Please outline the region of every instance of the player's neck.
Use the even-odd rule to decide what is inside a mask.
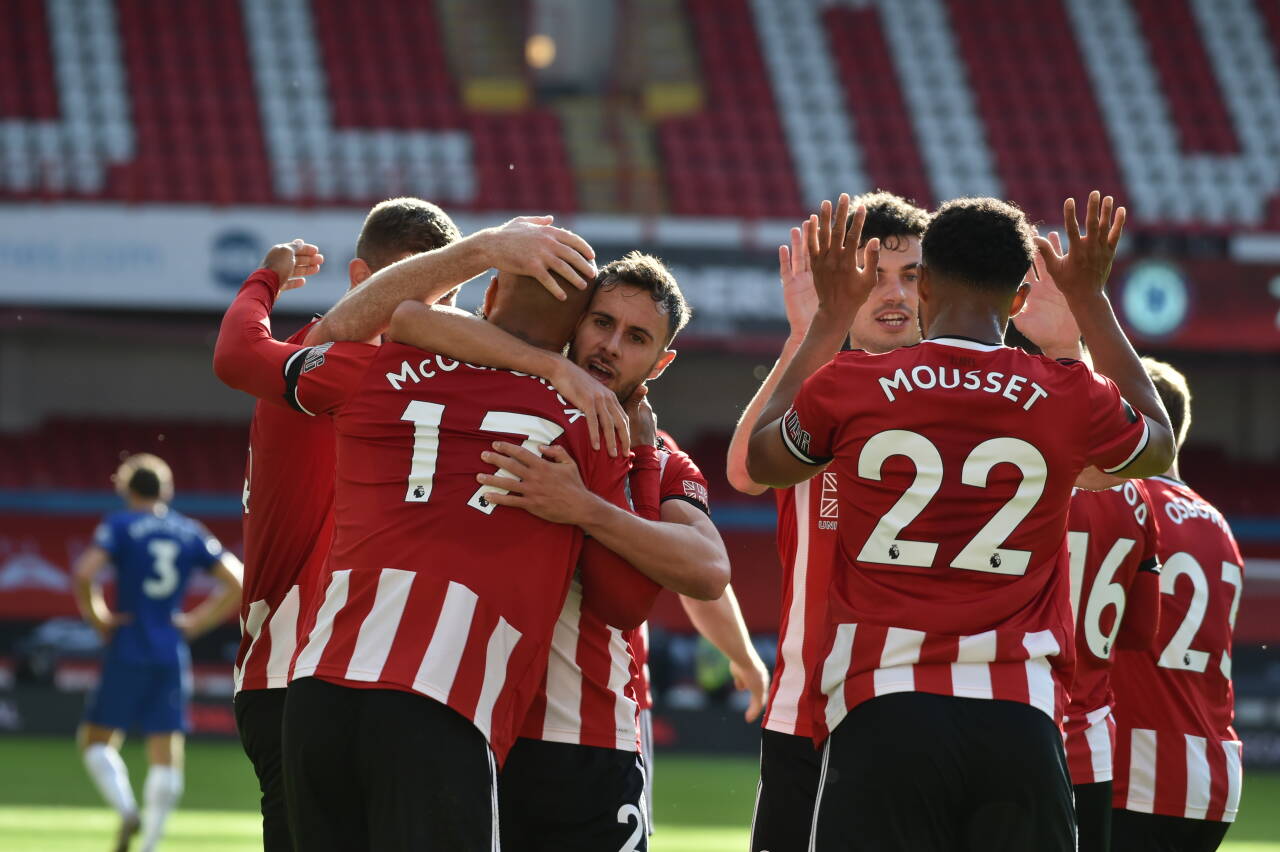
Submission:
[[[166,510],[166,504],[162,501],[158,500],[144,499],[130,496],[125,499],[131,511],[148,513],[156,515],[164,514]]]
[[[933,339],[941,337],[958,337],[995,345],[1002,345],[1006,320],[993,312],[977,312],[967,309],[956,309],[944,308],[932,319],[924,339]]]

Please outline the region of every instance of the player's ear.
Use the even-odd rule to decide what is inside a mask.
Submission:
[[[358,257],[350,261],[348,270],[349,274],[349,287],[353,289],[361,284],[372,275],[372,271],[366,261]]]
[[[1031,285],[1024,281],[1019,286],[1014,295],[1010,309],[1010,318],[1015,317],[1022,312],[1025,306],[1031,290]]]
[[[658,378],[672,362],[677,357],[678,351],[667,349],[661,354],[655,363],[646,380],[650,380]]]
[[[487,317],[491,316],[493,307],[496,299],[499,278],[495,274],[491,279],[490,283],[485,292],[483,303],[483,315]]]

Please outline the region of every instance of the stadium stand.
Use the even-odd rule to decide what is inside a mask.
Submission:
[[[480,22],[455,1],[379,0],[364,4],[354,21],[333,0],[197,0],[174,7],[151,0],[6,0],[0,81],[0,199],[75,199],[214,204],[360,204],[401,191],[425,195],[462,209],[614,210],[620,194],[588,188],[601,171],[663,188],[622,192],[646,213],[749,218],[791,216],[837,187],[884,185],[922,200],[991,193],[1020,199],[1036,219],[1055,216],[1063,193],[1099,183],[1119,188],[1141,225],[1197,230],[1280,224],[1280,177],[1273,166],[1280,152],[1280,14],[1270,2],[1055,0],[1033,6],[934,0],[848,4],[782,0],[692,0],[667,5],[685,16],[686,27],[655,29],[694,50],[674,86],[692,108],[660,108],[635,67],[607,95],[613,105],[597,110],[587,93],[538,93],[518,62],[520,34],[485,11]],[[570,135],[565,116],[586,122]]]

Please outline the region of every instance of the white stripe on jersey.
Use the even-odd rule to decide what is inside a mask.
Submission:
[[[1221,745],[1225,751],[1226,761],[1228,790],[1223,817],[1225,822],[1233,822],[1238,812],[1242,785],[1242,743],[1238,741],[1222,741]]]
[[[1130,764],[1127,795],[1125,809],[1137,812],[1152,813],[1154,809],[1156,782],[1156,730],[1134,728],[1130,733]]]
[[[639,748],[637,722],[638,705],[627,697],[626,688],[631,680],[630,664],[631,660],[630,646],[621,630],[609,626],[610,674],[608,686],[615,698],[614,709],[615,728],[618,732],[616,748],[620,750],[633,751]]]
[[[847,712],[843,685],[852,661],[852,650],[856,628],[855,624],[839,624],[837,628],[833,647],[824,664],[821,677],[821,689],[828,697],[826,705],[826,719],[828,731],[832,731]]]
[[[268,629],[271,641],[271,647],[267,665],[267,689],[286,688],[289,678],[289,670],[297,645],[297,625],[300,607],[300,587],[295,584],[284,597],[271,617]]]
[[[398,569],[383,569],[379,576],[374,602],[359,629],[351,658],[344,677],[348,680],[370,682],[379,680],[397,633],[406,604],[416,576],[415,572]]]
[[[269,606],[265,600],[259,600],[251,603],[248,612],[248,616],[241,624],[242,633],[251,637],[250,644],[240,665],[235,667],[233,674],[234,691],[239,692],[242,687],[244,669],[248,664],[253,655],[263,626],[269,613]]]
[[[886,632],[886,637],[879,664],[873,675],[874,691],[877,696],[892,693],[915,690],[914,664],[918,662],[925,634],[920,631],[905,628],[889,627]]]
[[[316,623],[297,658],[292,677],[296,679],[312,675],[318,666],[327,645],[332,635],[335,617],[345,604],[348,596],[351,570],[347,569],[333,572],[321,607],[317,614]]]
[[[1185,734],[1185,741],[1187,779],[1184,817],[1188,819],[1204,819],[1210,806],[1211,786],[1211,775],[1207,751],[1207,740],[1203,737]]]
[[[1115,723],[1108,707],[1104,707],[1102,717],[1090,725],[1083,733],[1090,752],[1094,783],[1109,781],[1113,779],[1112,733]]]
[[[780,653],[783,661],[783,669],[769,714],[767,728],[781,733],[796,734],[798,709],[806,684],[806,676],[803,652],[807,602],[806,598],[810,533],[809,519],[811,479],[794,485],[793,501],[795,517],[796,543],[790,592],[791,597],[786,630],[781,639]]]
[[[575,580],[571,586],[560,616],[554,628],[546,678],[546,709],[543,724],[542,740],[547,741],[564,741],[578,743],[581,732],[582,673],[576,662],[582,595],[581,584]]]
[[[474,723],[482,732],[488,740],[491,736],[494,708],[506,682],[508,665],[513,650],[522,637],[521,633],[500,616],[497,623],[490,636],[486,650],[484,679],[475,710]]]
[[[433,634],[422,660],[413,685],[414,690],[446,703],[453,684],[470,631],[471,623],[478,598],[474,592],[461,584],[450,581]]]
[[[953,692],[956,696],[984,699],[992,699],[994,695],[989,665],[985,661],[995,658],[997,650],[997,639],[995,631],[988,631],[983,633],[960,637],[957,650],[958,661],[951,665],[951,673]],[[979,660],[985,662],[973,662]]]
[[[1050,630],[1025,634],[1023,644],[1030,657],[1026,662],[1028,685],[1029,704],[1043,711],[1051,718],[1056,719],[1056,688],[1051,665],[1046,658],[1060,652],[1059,643]]]

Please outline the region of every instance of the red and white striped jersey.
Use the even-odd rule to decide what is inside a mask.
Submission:
[[[812,736],[816,705],[822,696],[809,688],[816,684],[809,678],[821,663],[825,633],[825,604],[835,559],[839,510],[835,472],[828,469],[811,479],[789,488],[776,490],[778,555],[782,569],[781,611],[777,659],[763,726],[768,730],[805,737]]]
[[[1157,612],[1141,612],[1140,607],[1158,611],[1158,570],[1156,530],[1149,499],[1140,481],[1132,480],[1105,491],[1078,490],[1073,494],[1069,518],[1068,548],[1070,552],[1072,609],[1076,616],[1076,665],[1063,725],[1064,741],[1072,784],[1081,785],[1111,780],[1115,725],[1110,716],[1113,699],[1110,684],[1111,663],[1115,647],[1150,647],[1158,617]],[[1149,595],[1138,594],[1141,580],[1150,580]],[[1125,641],[1139,629],[1143,635]]]
[[[628,632],[628,639],[636,666],[635,677],[632,688],[640,711],[652,709],[653,703],[650,674],[648,662],[649,656],[649,631],[647,622]]]
[[[1040,709],[1057,722],[1064,707],[1074,654],[1066,540],[1068,507],[1075,478],[1089,464],[1117,472],[1143,451],[1148,439],[1146,420],[1124,402],[1114,384],[1078,362],[1064,363],[1005,347],[948,336],[880,355],[844,351],[808,379],[780,424],[782,442],[800,460],[835,472],[839,506],[838,557],[827,597],[827,620],[819,683],[826,700],[814,732],[818,740],[840,723],[850,708],[879,695],[905,691],[1023,702]]]
[[[259,401],[254,408],[242,501],[245,550],[243,588],[240,611],[241,639],[233,672],[234,691],[283,688],[287,685],[289,668],[297,644],[300,609],[326,559],[333,532],[335,437],[330,418],[313,418],[289,409],[282,396],[282,375],[271,377],[279,387],[271,401]],[[251,278],[229,311],[225,338],[219,340],[219,367],[223,376],[254,370],[261,346],[279,347],[270,337],[269,315],[274,299],[274,276],[262,270]],[[314,321],[287,339],[294,348],[303,342]],[[243,334],[247,326],[254,334]]]
[[[1234,702],[1231,674],[1232,633],[1243,587],[1243,562],[1232,533],[1221,513],[1185,484],[1172,478],[1156,477],[1144,481],[1154,509],[1162,565],[1160,626],[1155,649],[1147,652],[1118,650],[1112,675],[1118,731],[1113,805],[1126,810],[1203,820],[1230,822],[1236,818],[1242,782],[1241,743],[1233,728]]]
[[[581,587],[574,583],[557,622],[543,688],[531,707],[520,735],[527,738],[636,751],[639,745],[638,710],[650,706],[647,676],[647,647],[636,653],[635,637],[648,632],[644,625],[626,633],[610,626],[582,604]],[[657,452],[659,464],[659,500],[677,499],[688,500],[706,511],[706,483],[700,471],[683,452],[663,449]]]

